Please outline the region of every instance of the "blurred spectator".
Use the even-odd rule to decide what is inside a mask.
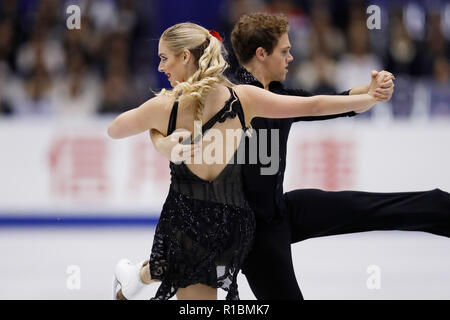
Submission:
[[[442,116],[450,117],[450,65],[448,60],[443,56],[438,56],[434,61],[434,78],[431,84],[430,89],[430,115],[433,117],[444,117]]]
[[[18,10],[19,0],[11,0],[9,1],[4,1],[0,2],[0,19],[8,18],[13,19],[17,19],[19,18],[19,14]]]
[[[2,31],[0,31],[0,41],[3,45],[7,44],[7,47],[2,47],[3,55],[6,49],[7,60],[9,64],[10,69],[14,72],[16,72],[16,55],[18,46],[23,42],[25,38],[25,34],[22,26],[21,21],[19,14],[19,0],[13,0],[9,1],[0,1],[0,23]]]
[[[370,82],[372,70],[381,70],[382,66],[381,61],[374,55],[370,51],[369,45],[368,30],[366,27],[365,20],[356,20],[349,25],[348,32],[348,53],[344,54],[337,64],[336,70],[335,85],[338,91],[343,91],[358,85],[367,84]]]
[[[266,6],[264,10],[270,13],[282,13],[286,15],[287,16],[304,16],[305,14],[301,7],[299,7],[298,3],[291,0],[268,0]]]
[[[440,56],[448,56],[448,45],[445,40],[442,30],[441,25],[441,17],[440,12],[432,12],[429,16],[429,30],[427,38],[429,45],[429,52],[430,56],[434,58]]]
[[[100,53],[103,43],[103,38],[104,36],[100,33],[95,31],[92,21],[90,20],[88,16],[84,16],[81,20],[81,28],[79,29],[68,30],[64,33],[63,44],[64,50],[67,52],[82,51],[85,57],[87,63],[92,70],[103,58]]]
[[[117,13],[119,23],[116,29],[121,32],[126,33],[134,37],[139,21],[138,22],[137,6],[135,0],[119,0],[118,4]]]
[[[10,77],[8,66],[3,62],[0,59],[0,115],[8,115],[12,113],[12,110],[9,104],[6,99],[6,91],[8,78]]]
[[[369,4],[367,1],[363,0],[350,0],[348,4],[348,16],[346,25],[347,29],[351,23],[352,24],[355,21],[365,21],[367,18],[366,10]]]
[[[128,84],[127,80],[122,76],[118,73],[109,73],[105,80],[103,87],[103,98],[102,102],[98,111],[101,114],[105,114],[110,113],[115,114],[123,112],[135,107],[138,105],[133,105],[131,91]]]
[[[119,23],[116,5],[115,6],[115,1],[107,0],[85,0],[84,3],[85,9],[85,13],[93,22],[96,30],[102,33],[106,33],[110,30],[114,30],[118,28]]]
[[[60,13],[61,11],[61,0],[40,0],[38,3],[37,15],[34,25],[49,31],[55,31],[63,27],[62,21],[62,17]]]
[[[44,64],[39,60],[29,74],[26,75],[24,82],[18,77],[11,85],[8,93],[7,100],[10,104],[14,114],[20,116],[50,116],[54,114],[54,110],[51,97],[52,81],[51,77]]]
[[[434,67],[436,59],[443,57],[448,60],[450,58],[450,54],[449,45],[446,41],[442,31],[442,27],[441,18],[440,12],[431,11],[428,17],[429,21],[427,31],[424,54],[423,60],[424,71],[422,75],[433,76],[434,72]]]
[[[301,88],[309,91],[314,94],[329,94],[336,91],[333,81],[335,72],[335,62],[319,51],[310,60],[306,60],[302,63],[300,65],[296,72],[295,79]]]
[[[290,29],[289,30],[290,41],[292,46],[293,56],[298,60],[294,60],[293,64],[295,69],[295,64],[300,61],[309,56],[310,48],[310,44],[308,40],[310,32],[311,26],[309,17],[298,3],[292,0],[268,0],[266,5],[262,10],[271,13],[283,13],[289,20]]]
[[[66,71],[63,76],[59,77],[55,83],[52,94],[53,104],[56,116],[87,117],[94,115],[100,100],[100,86],[98,77],[92,74],[88,67],[83,53],[80,50],[68,51],[67,58],[67,64]]]
[[[0,6],[0,115],[12,114],[12,110],[7,100],[6,94],[9,80],[14,63],[14,49],[13,45],[14,39],[14,13],[10,12],[15,8],[3,3]]]
[[[310,39],[311,47],[310,52],[312,56],[317,53],[321,53],[326,56],[336,59],[339,58],[345,49],[345,38],[341,30],[332,25],[331,16],[328,8],[325,2],[318,2],[320,1],[314,3],[311,13],[311,19],[312,27],[310,35]]]
[[[115,72],[119,72],[123,74],[127,73],[131,60],[128,43],[129,39],[127,34],[123,32],[116,31],[111,33],[106,37],[104,39],[104,43],[102,47],[102,56],[104,59],[103,74],[109,71]]]
[[[413,64],[418,54],[416,46],[412,39],[408,33],[403,22],[401,11],[399,11],[392,17],[391,26],[391,30],[390,49],[388,53],[388,70],[397,75],[402,74],[413,74]]]
[[[107,57],[106,62],[105,79],[103,87],[103,99],[98,112],[101,113],[119,113],[129,109],[135,106],[132,98],[134,89],[130,85],[132,82],[130,78],[129,61],[129,52],[127,44],[127,35],[121,32],[116,32],[111,35],[107,44],[105,47]]]
[[[96,113],[118,113],[138,105],[153,96],[151,89],[158,92],[155,45],[160,34],[154,34],[154,30],[159,30],[160,1],[116,0],[0,0],[0,113],[68,115],[88,116]],[[396,117],[405,118],[429,112],[436,117],[446,115],[449,103],[448,72],[450,28],[450,5],[444,1],[391,1],[383,0],[376,2],[382,9],[382,30],[368,30],[366,25],[368,0],[346,0],[339,3],[327,0],[223,0],[219,11],[223,14],[222,21],[214,25],[224,38],[224,44],[230,52],[229,35],[233,26],[242,14],[260,11],[285,14],[290,22],[290,41],[294,58],[285,85],[300,87],[317,94],[340,91],[369,82],[371,70],[389,70],[398,77],[392,101],[393,112]],[[82,13],[81,29],[67,30],[65,22],[67,5],[79,5]],[[231,66],[226,72],[229,76],[238,63],[231,51],[229,59]],[[173,10],[174,16],[185,17],[186,13]],[[200,12],[194,22],[203,23]]]
[[[335,74],[335,60],[345,51],[345,40],[343,35],[340,30],[332,26],[330,13],[324,1],[318,1],[313,4],[311,11],[311,30],[309,42],[310,46],[309,59],[304,60],[295,71],[294,77],[300,87],[309,91],[314,94],[328,94],[336,91],[333,81]]]
[[[0,20],[0,61],[3,61],[8,64],[9,69],[14,70],[15,68],[14,35],[14,25],[13,20],[9,19]]]
[[[450,73],[449,65],[449,61],[443,56],[438,56],[434,61],[434,78],[436,85],[449,85],[450,78],[449,77],[449,71]]]
[[[54,39],[50,39],[48,31],[44,26],[37,25],[33,32],[31,39],[20,47],[18,51],[17,62],[18,71],[22,74],[29,74],[38,61],[42,60],[46,70],[54,75],[61,71],[64,66],[65,60],[64,52],[60,41]]]
[[[1,95],[0,96],[0,116],[10,115],[12,114],[12,110],[10,106],[9,105],[6,100],[5,101]]]
[[[223,27],[228,34],[230,34],[233,28],[235,23],[245,14],[249,14],[255,12],[261,11],[263,3],[263,0],[237,0],[233,1],[229,1],[224,3],[227,7],[227,8],[221,12],[226,12],[226,16],[223,18],[226,25]]]

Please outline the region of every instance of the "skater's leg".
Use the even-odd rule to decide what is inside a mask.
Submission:
[[[291,243],[290,228],[288,222],[285,218],[276,220],[269,223],[257,217],[255,241],[251,251],[245,261],[242,272],[246,277],[250,287],[253,293],[257,299],[270,300],[278,299],[289,300],[304,300],[296,278],[293,266],[291,251]]]
[[[289,216],[291,220],[292,243],[316,237],[377,230],[395,230],[422,231],[443,236],[450,237],[450,194],[439,189],[421,192],[377,193],[350,191],[330,192],[314,189],[303,189],[286,193],[284,197]]]

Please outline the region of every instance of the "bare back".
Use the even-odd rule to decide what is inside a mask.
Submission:
[[[202,139],[196,142],[202,144],[202,153],[190,163],[185,164],[191,172],[202,180],[211,181],[215,180],[222,172],[233,157],[241,142],[242,136],[242,123],[240,117],[236,117],[236,112],[233,113],[233,104],[240,103],[236,95],[223,85],[217,85],[211,91],[206,98],[203,113],[201,125],[213,124],[211,129],[206,131]],[[175,129],[181,128],[189,130],[198,136],[200,127],[194,128],[195,115],[194,110],[191,106],[180,103],[177,112]],[[222,112],[223,116],[218,119],[213,119]],[[192,141],[196,138],[192,136]]]

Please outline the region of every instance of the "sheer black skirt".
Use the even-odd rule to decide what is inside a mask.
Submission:
[[[174,296],[178,288],[182,288],[199,283],[216,288],[220,288],[227,291],[226,300],[238,300],[237,277],[244,259],[250,250],[253,243],[255,228],[255,221],[253,213],[248,205],[242,207],[192,198],[176,191],[171,188],[165,203],[158,223],[156,228],[150,260],[150,271],[152,279],[159,279],[161,283],[154,298],[159,300],[168,299]]]

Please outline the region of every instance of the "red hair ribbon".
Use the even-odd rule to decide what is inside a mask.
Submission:
[[[222,38],[216,30],[209,30],[209,32],[212,36],[216,38],[217,38],[221,43],[223,39]]]

